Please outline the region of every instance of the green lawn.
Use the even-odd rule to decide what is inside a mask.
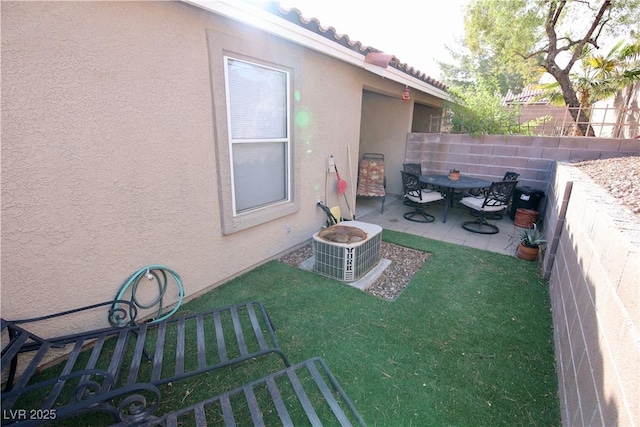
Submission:
[[[466,425],[473,426],[560,425],[548,285],[539,272],[539,265],[507,256],[396,232],[384,231],[382,240],[432,253],[430,258],[398,299],[391,303],[336,281],[272,261],[184,305],[182,311],[194,312],[252,299],[262,300],[276,326],[280,345],[294,363],[316,355],[324,358],[368,424],[383,426],[417,426]],[[186,385],[174,386],[175,397],[194,403],[207,393],[195,393]]]
[[[384,241],[432,253],[430,257],[398,298],[390,302],[333,280],[273,260],[184,305],[178,313],[200,312],[249,300],[262,300],[273,320],[280,345],[293,364],[318,355],[325,360],[367,423],[372,426],[553,426],[560,425],[548,285],[539,272],[539,265],[512,257],[395,232],[383,231]],[[162,414],[197,402],[282,368],[282,362],[275,354],[238,365],[161,387],[162,403],[156,414]],[[63,425],[106,425],[111,417],[92,414],[87,417],[64,421]],[[43,377],[56,377],[63,364],[42,372]]]

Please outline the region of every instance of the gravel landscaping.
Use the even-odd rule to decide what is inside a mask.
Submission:
[[[582,162],[574,165],[578,167],[594,181],[606,190],[614,197],[618,199],[622,205],[627,207],[640,219],[640,156],[625,157],[595,160]]]
[[[587,161],[574,164],[585,172],[594,182],[601,186],[628,208],[640,219],[640,157],[636,156]],[[388,300],[393,300],[402,292],[413,276],[422,266],[429,256],[427,253],[383,242],[381,246],[381,256],[391,261],[391,263],[374,283],[364,291]],[[296,266],[313,256],[312,245],[309,244],[281,256],[280,261],[292,266]]]
[[[383,272],[374,283],[365,289],[366,292],[388,300],[394,300],[399,295],[409,282],[414,275],[422,266],[429,256],[428,253],[411,249],[393,244],[381,242],[381,257],[390,260],[390,264]],[[295,267],[313,255],[312,245],[308,244],[281,257],[280,261]]]

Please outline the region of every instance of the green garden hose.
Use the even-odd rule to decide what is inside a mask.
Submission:
[[[158,308],[156,316],[150,323],[154,323],[162,321],[170,317],[178,310],[182,303],[184,296],[184,288],[180,276],[174,271],[163,265],[149,265],[140,269],[128,278],[126,282],[121,287],[114,300],[122,300],[125,293],[131,288],[131,302],[136,306],[143,309],[151,308],[157,304]],[[155,280],[158,285],[158,297],[149,304],[143,304],[138,301],[136,295],[140,282],[143,277],[149,280]],[[163,303],[163,298],[167,289],[168,282],[167,279],[167,274],[172,276],[178,288],[178,301],[172,310],[162,315]],[[117,303],[114,303],[113,308],[117,309]]]

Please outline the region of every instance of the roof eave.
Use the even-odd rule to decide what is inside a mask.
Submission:
[[[345,62],[367,70],[383,77],[436,97],[451,101],[449,94],[445,91],[435,87],[392,67],[380,67],[376,65],[365,63],[365,54],[360,54],[315,33],[304,29],[297,25],[259,8],[241,1],[233,0],[180,0],[184,2],[233,20],[248,24],[259,29]]]

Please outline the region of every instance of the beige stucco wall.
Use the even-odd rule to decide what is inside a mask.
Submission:
[[[365,91],[362,104],[362,127],[360,131],[360,156],[368,152],[385,154],[386,193],[390,194],[403,195],[403,188],[400,171],[404,162],[407,130],[410,125],[410,118],[412,103],[376,93]]]
[[[324,216],[315,201],[325,198],[326,160],[332,153],[342,174],[348,177],[347,146],[352,150],[354,177],[359,153],[363,88],[399,97],[403,88],[392,81],[182,3],[168,2],[2,2],[2,258],[1,263],[2,317],[19,318],[44,314],[113,298],[126,277],[147,264],[166,264],[182,276],[187,299],[307,240],[324,222]],[[226,159],[224,88],[220,86],[221,53],[239,54],[291,68],[294,92],[293,116],[303,113],[309,118],[308,125],[293,125],[293,201],[283,210],[264,211],[235,229],[223,230],[229,184]],[[401,119],[408,132],[411,113]],[[330,181],[330,196],[336,185]],[[400,153],[404,141],[397,141]]]

